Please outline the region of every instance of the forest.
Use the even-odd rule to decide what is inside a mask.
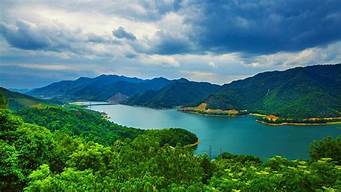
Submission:
[[[40,105],[16,111],[5,109],[7,100],[2,97],[0,101],[1,106],[0,115],[0,191],[289,191],[341,191],[341,137],[333,138],[328,138],[312,143],[309,160],[289,160],[284,157],[278,156],[262,161],[257,157],[246,155],[237,155],[224,153],[215,158],[211,158],[205,154],[198,155],[194,153],[194,147],[185,147],[199,140],[194,134],[182,129],[164,129],[149,131],[125,127],[111,122],[104,118],[100,113],[73,106]]]

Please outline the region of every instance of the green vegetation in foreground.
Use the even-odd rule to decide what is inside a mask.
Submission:
[[[212,160],[206,155],[194,156],[192,148],[184,147],[197,140],[195,135],[181,129],[173,129],[144,131],[123,127],[109,122],[98,113],[79,108],[71,107],[40,106],[20,111],[15,114],[5,109],[0,109],[0,191],[136,191],[259,191],[341,191],[341,135],[335,139],[329,138],[313,143],[311,150],[311,161],[297,160],[291,161],[278,156],[262,162],[256,157],[245,155],[234,155],[226,153],[221,154],[217,159]],[[114,131],[112,142],[105,142]],[[0,100],[3,107],[6,102]],[[119,133],[126,131],[127,135]],[[24,121],[19,115],[23,115]]]
[[[47,128],[52,131],[62,131],[71,135],[79,136],[84,139],[88,141],[93,141],[101,144],[105,144],[109,145],[118,139],[123,138],[129,138],[133,139],[144,131],[139,129],[130,128],[113,123],[104,118],[99,112],[92,111],[79,107],[70,105],[65,107],[55,106],[44,106],[24,109],[17,112],[17,114],[21,116],[25,122],[43,126]]]
[[[257,158],[252,156],[241,156],[224,153],[214,160],[210,160],[207,155],[194,156],[192,150],[181,146],[171,147],[167,144],[162,145],[162,130],[143,133],[132,139],[117,140],[112,145],[104,145],[89,141],[77,136],[72,136],[60,130],[52,132],[46,128],[33,124],[25,123],[17,116],[8,111],[2,110],[0,116],[1,133],[0,138],[0,191],[141,191],[275,191],[336,191],[341,190],[341,169],[340,165],[341,159],[341,137],[334,139],[328,138],[313,144],[311,152],[312,159],[308,161],[298,160],[290,161],[282,157],[274,157],[263,163]]]

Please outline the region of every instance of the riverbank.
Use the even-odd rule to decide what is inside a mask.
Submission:
[[[286,125],[299,126],[313,126],[328,125],[341,124],[341,117],[337,117],[317,118],[319,117],[312,118],[294,119],[288,118],[284,118],[277,116],[273,115],[253,114],[251,114],[260,118],[256,120],[256,121],[263,124],[273,126],[282,126]]]
[[[232,109],[228,110],[214,109],[208,109],[206,103],[201,103],[201,104],[195,107],[182,107],[177,110],[179,111],[189,113],[200,114],[198,115],[220,116],[230,116],[230,117],[242,115],[249,115],[254,116],[258,118],[255,122],[270,126],[283,126],[287,125],[296,126],[311,126],[328,125],[341,124],[341,117],[315,118],[295,119],[283,118],[278,116],[272,115],[268,115],[257,113],[248,113],[247,110],[240,110]]]
[[[318,123],[297,123],[299,122],[293,123],[289,122],[279,123],[270,123],[260,120],[256,120],[256,122],[266,125],[271,126],[288,126],[286,125],[295,126],[317,126],[330,125],[341,124],[341,121],[334,122]]]
[[[207,108],[207,104],[205,103],[201,103],[201,104],[195,107],[184,107],[178,108],[178,112],[179,111],[190,113],[194,113],[203,115],[222,116],[232,116],[243,115],[248,114],[246,110],[241,110],[231,109],[227,110],[215,109],[211,109]]]
[[[250,115],[240,115],[235,118],[226,116],[219,118],[213,116],[209,117],[205,115],[196,115],[180,112],[175,109],[163,110],[159,110],[142,107],[135,107],[124,105],[97,105],[91,109],[100,112],[105,112],[110,116],[112,121],[118,124],[130,127],[138,127],[142,129],[147,130],[158,128],[181,127],[195,134],[199,138],[200,142],[193,153],[198,154],[209,154],[211,151],[212,157],[216,157],[220,152],[227,151],[239,154],[251,154],[259,156],[263,159],[271,157],[277,154],[281,154],[289,159],[307,159],[308,155],[307,148],[312,141],[326,136],[341,135],[340,125],[317,126],[286,126],[282,128],[262,124],[255,122],[257,118]],[[197,139],[190,140],[185,145],[195,143]],[[281,146],[287,146],[285,149]],[[273,138],[271,139],[263,139],[265,138]]]
[[[190,148],[198,146],[200,144],[200,140],[198,139],[195,143],[186,145],[185,144],[184,148]]]

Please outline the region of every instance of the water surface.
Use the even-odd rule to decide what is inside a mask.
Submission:
[[[184,128],[196,134],[200,138],[200,143],[195,153],[206,153],[215,156],[221,152],[228,152],[236,154],[250,154],[258,156],[264,159],[276,155],[281,155],[291,159],[308,159],[309,144],[314,140],[320,139],[326,136],[336,136],[341,134],[341,125],[305,126],[268,126],[256,122],[254,117],[249,115],[236,117],[208,116],[179,112],[174,109],[166,110],[159,110],[141,107],[137,107],[122,105],[97,105],[90,108],[94,110],[107,113],[113,122],[126,126],[147,129],[172,128]]]

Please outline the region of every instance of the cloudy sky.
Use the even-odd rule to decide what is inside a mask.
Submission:
[[[215,0],[126,0],[122,1],[110,0],[43,0],[0,0],[0,86],[16,88],[30,88],[42,86],[58,80],[75,79],[81,76],[95,77],[100,74],[116,74],[146,78],[163,76],[171,79],[183,77],[198,81],[208,81],[221,84],[269,70],[281,70],[297,66],[320,64],[341,63],[341,0],[335,0]]]

